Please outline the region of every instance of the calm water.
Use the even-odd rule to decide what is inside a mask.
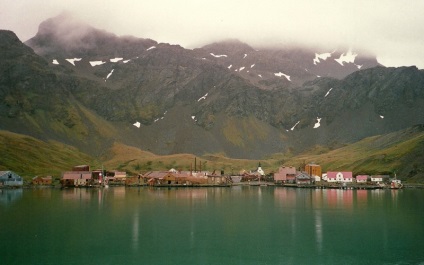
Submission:
[[[424,190],[319,190],[264,187],[256,187],[159,189],[118,187],[105,189],[72,189],[0,190],[0,264],[244,264],[424,264]]]

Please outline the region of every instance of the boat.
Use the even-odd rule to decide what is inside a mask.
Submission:
[[[401,180],[397,179],[396,174],[395,175],[394,179],[392,179],[390,185],[390,189],[401,189],[403,187],[403,183],[402,185]]]
[[[400,189],[403,187],[403,183],[402,185],[401,180],[395,179],[394,178],[391,182],[390,187],[390,189]]]

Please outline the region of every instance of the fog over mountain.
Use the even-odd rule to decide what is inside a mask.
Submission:
[[[424,1],[345,1],[332,1],[328,0],[316,1],[290,1],[286,0],[242,1],[235,0],[225,1],[205,1],[189,0],[184,2],[168,0],[148,1],[136,1],[128,0],[118,1],[46,0],[14,1],[0,0],[0,28],[14,31],[23,42],[35,36],[39,23],[64,11],[68,11],[97,28],[105,29],[118,35],[131,35],[143,38],[150,38],[160,42],[178,44],[186,48],[197,48],[209,43],[230,38],[238,39],[255,47],[271,46],[303,45],[315,48],[318,53],[325,52],[324,48],[341,46],[359,50],[366,50],[376,55],[379,62],[386,66],[406,66],[415,65],[420,69],[424,68],[424,18],[421,13],[424,8]]]

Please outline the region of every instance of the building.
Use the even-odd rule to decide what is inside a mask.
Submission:
[[[367,183],[369,176],[367,175],[357,175],[356,178],[356,182],[359,183]]]
[[[72,187],[85,186],[89,186],[93,185],[92,172],[90,171],[68,171],[63,173],[61,180],[60,180],[62,187]]]
[[[308,174],[304,173],[299,173],[301,174],[297,174],[295,180],[296,178],[296,184],[299,185],[308,185],[312,184],[312,180],[310,176]]]
[[[36,176],[32,178],[32,185],[40,186],[47,185],[52,185],[52,177],[50,176],[43,177],[39,176]]]
[[[327,172],[327,181],[330,182],[337,182],[344,183],[353,182],[353,177],[352,172]]]
[[[382,182],[386,182],[390,180],[390,176],[386,175],[372,175],[370,178],[371,182],[379,183]]]
[[[305,171],[309,176],[313,177],[318,176],[319,178],[322,174],[322,171],[321,166],[313,163],[312,163],[305,165]]]
[[[16,187],[23,186],[23,181],[22,177],[11,171],[0,171],[0,186],[9,187]]]
[[[295,180],[296,172],[296,168],[291,166],[290,167],[282,166],[280,167],[279,167],[278,171],[274,173],[274,182],[277,183],[287,183],[290,177],[291,182]]]
[[[126,172],[114,171],[109,171],[105,173],[105,183],[109,184],[110,185],[124,185],[127,175],[126,177]]]

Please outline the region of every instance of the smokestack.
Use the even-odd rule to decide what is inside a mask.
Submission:
[[[197,172],[197,161],[195,156],[195,164],[194,171]]]

